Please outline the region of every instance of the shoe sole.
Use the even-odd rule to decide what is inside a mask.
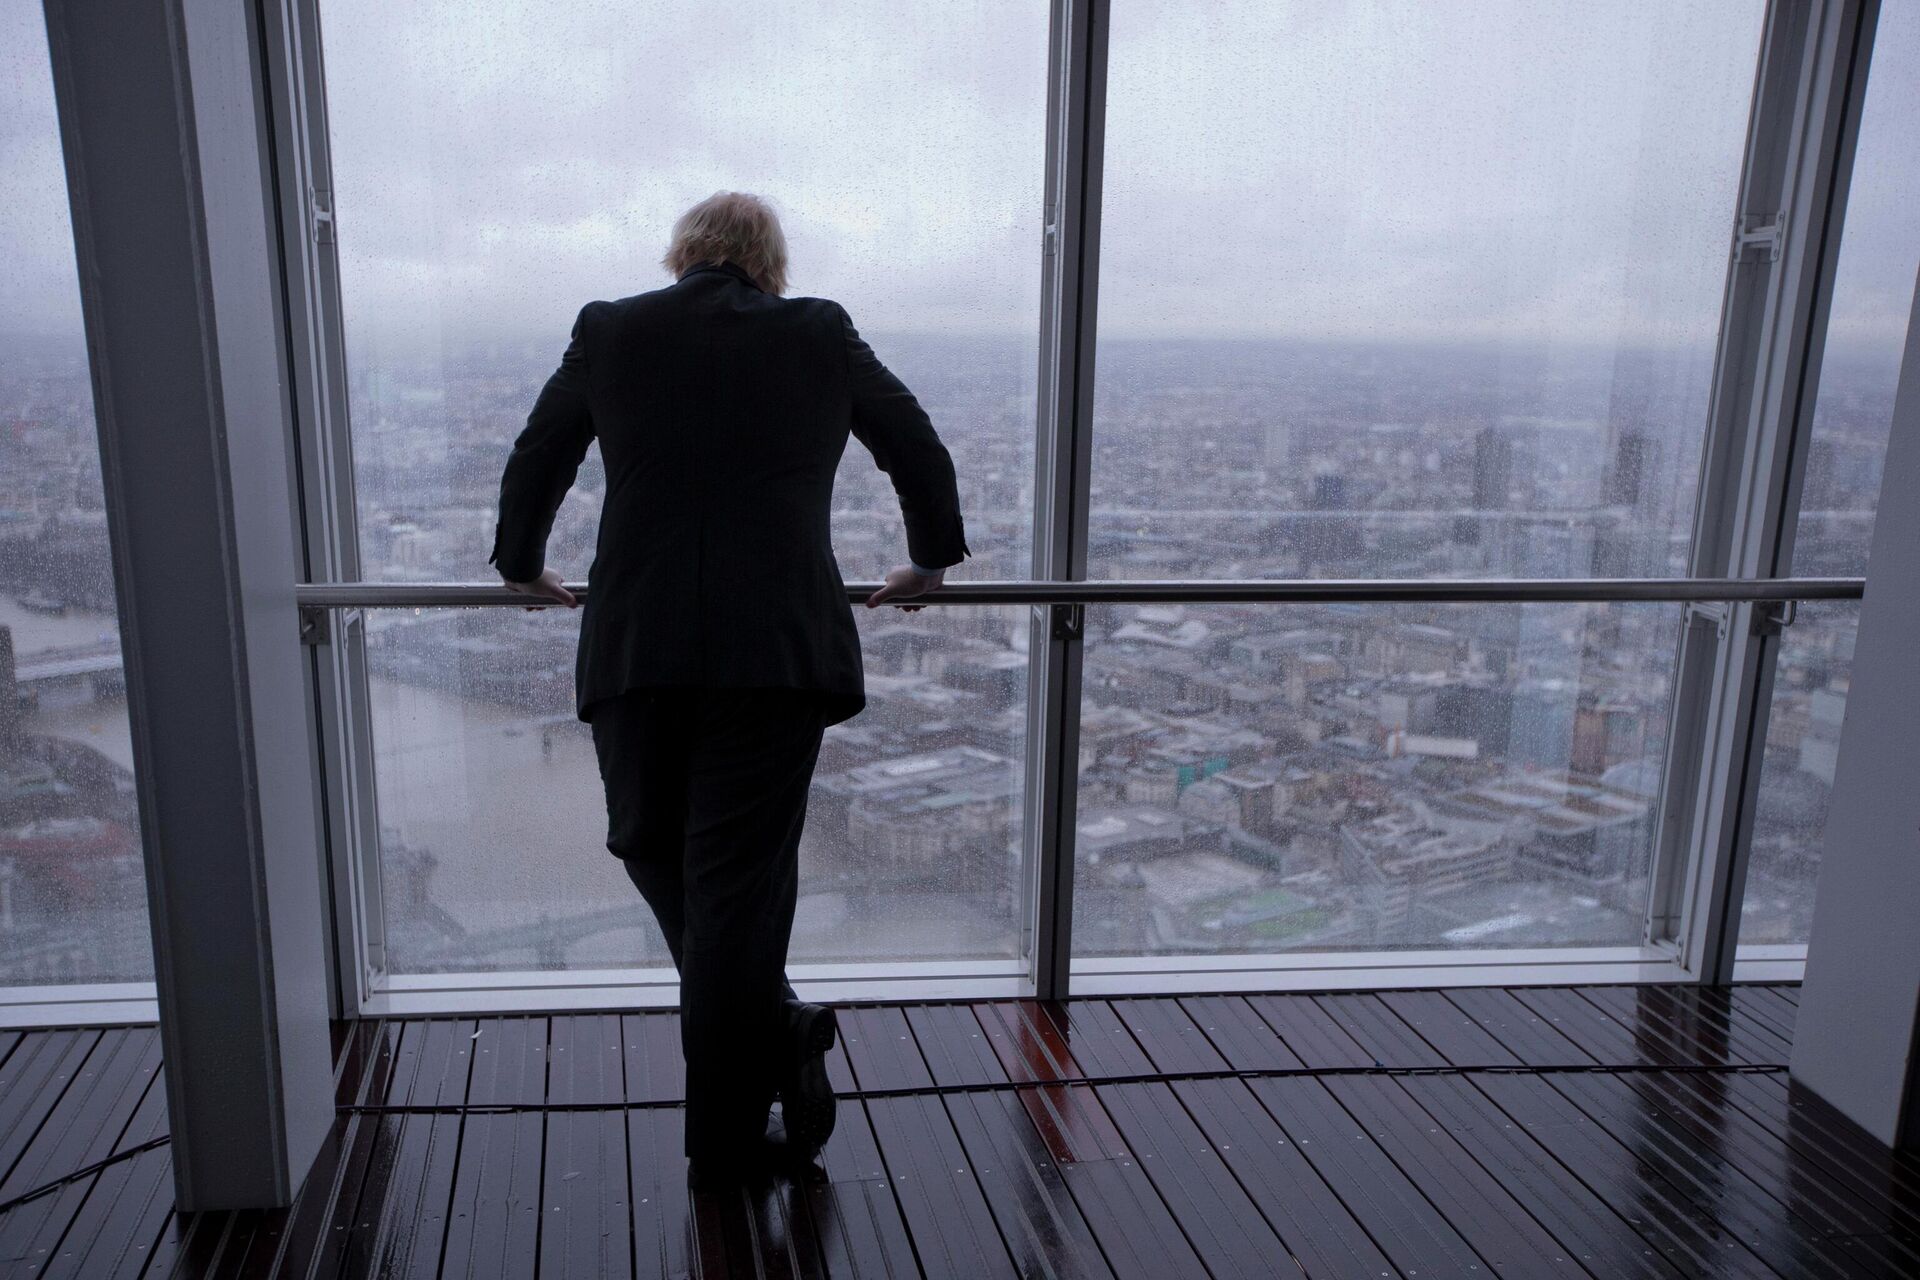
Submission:
[[[830,1138],[837,1120],[837,1100],[825,1067],[825,1054],[833,1048],[837,1038],[837,1020],[833,1008],[822,1006],[808,1015],[796,1033],[794,1049],[796,1060],[793,1071],[782,1091],[782,1113],[789,1145],[811,1151],[818,1151]]]

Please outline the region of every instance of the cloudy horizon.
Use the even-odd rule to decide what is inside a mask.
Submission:
[[[714,7],[687,0],[573,3],[322,0],[349,348],[407,350],[563,331],[581,302],[664,285],[658,259],[670,220],[691,201],[723,186],[766,192],[784,212],[794,248],[794,291],[839,297],[863,327],[879,333],[1035,334],[1039,304],[1047,7],[1032,0],[972,0],[902,9],[875,1]],[[1183,0],[1115,0],[1108,105],[1099,322],[1101,335],[1645,346],[1710,342],[1716,326],[1762,6],[1755,0],[1606,7],[1508,2],[1480,7],[1471,24],[1449,11],[1403,4],[1196,5]],[[77,332],[70,226],[38,3],[0,2],[0,170],[15,198],[0,208],[6,298],[0,332]],[[1835,348],[1898,345],[1911,303],[1920,161],[1894,131],[1920,113],[1920,78],[1879,73],[1871,84],[1832,327]],[[1874,66],[1910,70],[1920,59],[1914,0],[1885,7]]]

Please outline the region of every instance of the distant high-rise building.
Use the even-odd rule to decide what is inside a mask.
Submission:
[[[1652,439],[1644,430],[1630,428],[1615,433],[1607,461],[1602,486],[1602,505],[1639,509],[1646,491]]]
[[[1345,475],[1331,471],[1323,471],[1314,475],[1312,491],[1312,509],[1320,511],[1337,511],[1346,509],[1348,505]]]
[[[16,681],[16,670],[12,632],[10,626],[0,625],[0,750],[5,749],[16,740],[20,729],[21,710]]]
[[[1476,434],[1473,493],[1473,506],[1478,511],[1499,511],[1509,508],[1513,467],[1513,442],[1495,427],[1486,426]]]
[[[1274,469],[1283,468],[1289,464],[1291,447],[1291,428],[1287,422],[1273,422],[1265,425],[1263,460],[1266,467]]]

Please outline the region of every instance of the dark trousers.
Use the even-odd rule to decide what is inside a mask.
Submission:
[[[826,717],[818,697],[795,690],[641,689],[593,705],[590,720],[609,810],[609,850],[618,857],[658,920],[680,976],[683,1050],[687,1069],[686,1153],[694,1158],[724,1160],[741,1153],[762,1137],[775,1088],[773,1070],[785,1024],[781,1000],[794,994],[783,973],[797,897],[797,853]]]

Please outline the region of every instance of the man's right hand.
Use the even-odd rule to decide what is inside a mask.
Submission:
[[[866,607],[873,608],[889,602],[918,596],[938,588],[944,582],[944,570],[929,575],[921,573],[909,564],[894,567],[886,576],[883,586],[866,600]],[[924,606],[901,606],[906,611],[916,610]]]
[[[577,598],[564,587],[562,575],[554,568],[545,568],[537,579],[523,582],[505,581],[504,585],[511,591],[548,600],[570,607],[577,607]],[[528,605],[528,610],[546,607],[542,605]]]

